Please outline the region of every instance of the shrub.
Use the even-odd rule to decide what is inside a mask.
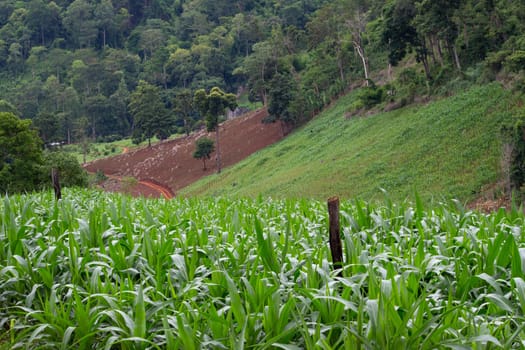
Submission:
[[[46,174],[50,174],[52,168],[56,168],[59,172],[60,180],[61,187],[74,187],[72,186],[86,187],[88,183],[88,178],[87,173],[80,165],[77,158],[72,154],[59,151],[48,151],[44,153],[44,167]]]
[[[396,81],[397,85],[396,91],[399,98],[404,98],[410,103],[412,102],[417,94],[424,89],[426,89],[426,81],[424,75],[420,74],[413,68],[406,68],[400,72]]]
[[[365,108],[370,108],[382,102],[386,93],[382,87],[378,87],[374,85],[368,87],[362,88],[358,96],[359,100]]]
[[[211,155],[215,150],[215,148],[214,141],[206,137],[200,137],[195,143],[195,148],[196,148],[194,152],[193,157],[197,159],[201,159],[203,162],[203,170],[206,170],[206,159],[210,159]]]
[[[138,181],[136,178],[130,176],[126,176],[121,179],[121,189],[126,193],[131,193],[131,192],[136,185],[137,185]]]
[[[107,180],[108,179],[107,177],[102,170],[97,170],[96,174],[95,175],[95,181],[98,183],[100,183]]]
[[[524,69],[525,65],[525,51],[521,50],[518,50],[513,53],[507,57],[504,63],[504,67],[511,72],[513,72],[517,73]]]

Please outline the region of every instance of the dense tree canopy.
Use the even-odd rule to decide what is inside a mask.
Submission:
[[[378,77],[374,73],[392,66],[407,66],[432,87],[442,83],[444,78],[463,77],[472,68],[484,79],[492,79],[500,73],[520,73],[525,49],[525,2],[517,0],[476,1],[472,0],[285,0],[279,1],[257,0],[164,0],[160,1],[80,0],[5,0],[0,2],[0,99],[9,103],[22,118],[34,119],[44,138],[70,142],[81,141],[74,135],[84,135],[77,129],[81,124],[89,138],[104,140],[115,135],[128,136],[135,130],[129,98],[141,85],[140,80],[158,88],[161,104],[174,113],[186,132],[195,126],[195,113],[181,112],[180,92],[191,96],[199,89],[208,90],[216,86],[227,92],[248,92],[251,100],[270,104],[272,89],[275,99],[276,86],[271,84],[284,76],[293,78],[296,92],[290,102],[290,112],[310,116],[351,86],[365,85]],[[57,130],[53,136],[43,125],[44,121]],[[86,117],[89,123],[79,122]]]
[[[139,142],[146,138],[151,145],[151,137],[156,136],[161,140],[166,138],[170,135],[170,131],[172,124],[171,118],[160,96],[160,90],[159,88],[144,81],[140,81],[136,89],[131,95],[129,104],[129,108],[133,117],[134,124],[133,127],[133,136],[134,142]]]
[[[21,120],[13,114],[8,112],[0,112],[0,193],[12,192],[29,191],[36,189],[41,184],[42,176],[42,170],[41,166],[43,165],[41,142],[35,130],[31,128],[31,120]]]

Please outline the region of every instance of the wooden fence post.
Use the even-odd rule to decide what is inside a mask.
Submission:
[[[328,199],[329,225],[329,240],[332,257],[333,265],[333,269],[341,269],[343,265],[342,245],[340,235],[339,210],[339,197],[332,197]],[[339,274],[342,275],[342,270]]]
[[[51,176],[54,192],[55,194],[55,198],[57,201],[61,199],[61,189],[59,179],[59,174],[58,169],[54,168],[52,168],[51,171]]]

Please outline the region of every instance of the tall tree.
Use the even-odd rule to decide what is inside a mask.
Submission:
[[[108,100],[103,94],[98,94],[93,96],[89,96],[85,101],[86,109],[90,122],[91,134],[92,139],[95,143],[98,135],[102,134],[99,129],[108,128],[110,123],[108,123],[109,119],[113,117],[111,113],[111,107],[108,102]]]
[[[260,100],[265,104],[267,103],[268,88],[268,84],[276,70],[278,57],[270,41],[263,41],[253,45],[253,52],[244,60],[244,64],[242,70],[247,77],[249,87],[253,94],[259,96]]]
[[[54,142],[58,142],[63,140],[62,136],[61,127],[63,124],[60,119],[60,115],[56,114],[48,113],[40,113],[37,117],[33,119],[33,122],[38,131],[41,138],[47,147],[50,144]]]
[[[319,48],[320,54],[327,55],[336,59],[339,74],[339,78],[341,82],[346,82],[346,69],[348,58],[345,39],[344,18],[341,14],[341,10],[336,2],[327,5],[317,11],[313,16],[307,25],[308,40],[311,51],[317,51],[314,49]],[[323,64],[320,61],[316,64]]]
[[[277,73],[270,82],[268,112],[270,116],[270,121],[280,121],[284,136],[284,126],[294,124],[296,121],[297,117],[289,108],[297,92],[297,85],[292,75],[286,71],[282,73]]]
[[[431,55],[435,59],[443,66],[444,60],[443,50],[445,49],[449,52],[449,56],[458,70],[461,68],[455,42],[458,35],[458,29],[454,19],[455,12],[460,6],[461,0],[420,0],[415,3],[418,11],[414,21],[419,33],[427,40]]]
[[[221,162],[220,143],[219,128],[220,130],[219,120],[220,116],[223,116],[227,108],[233,111],[237,106],[236,96],[230,93],[226,93],[217,87],[213,87],[208,95],[204,89],[197,90],[194,95],[194,102],[201,115],[205,116],[207,130],[210,132],[215,130],[216,136],[217,162],[217,173],[221,173]]]
[[[193,127],[194,120],[193,119],[194,110],[193,105],[193,100],[191,92],[189,89],[183,89],[176,93],[173,102],[173,106],[174,112],[178,120],[182,120],[184,131],[188,137]]]
[[[27,26],[32,32],[32,40],[36,43],[38,43],[43,46],[50,44],[60,32],[60,9],[53,1],[47,4],[42,0],[32,0],[27,4],[28,12],[25,22]]]
[[[92,47],[95,43],[98,33],[97,22],[94,15],[94,6],[90,1],[84,0],[74,0],[68,7],[64,15],[63,22],[64,25],[70,34],[72,39],[75,43],[77,48]]]
[[[110,96],[109,101],[111,110],[111,114],[118,120],[119,124],[119,128],[113,132],[124,136],[129,132],[132,121],[131,117],[129,114],[128,107],[130,96],[126,83],[123,77],[122,77],[118,87],[117,91]]]
[[[170,54],[167,65],[167,69],[169,74],[169,81],[174,84],[180,87],[184,88],[188,88],[195,73],[195,64],[192,57],[190,50],[182,48],[177,48]]]
[[[340,9],[341,13],[347,14],[345,24],[350,33],[350,40],[354,49],[362,63],[365,81],[365,85],[368,86],[369,82],[369,60],[365,50],[364,35],[368,21],[369,11],[369,5],[370,1],[362,0],[343,0]]]
[[[389,63],[395,66],[404,58],[411,46],[415,46],[418,41],[418,34],[416,28],[413,26],[412,21],[416,14],[416,9],[412,0],[399,0],[385,5],[382,37],[382,41],[387,47],[389,51]]]
[[[0,112],[0,193],[8,193],[34,190],[40,185],[42,177],[41,175],[42,157],[41,141],[36,131],[32,129],[30,120],[21,120],[13,114],[8,112]]]
[[[171,134],[171,130],[173,125],[171,117],[166,108],[160,96],[160,88],[141,80],[135,91],[134,90],[130,97],[129,109],[133,117],[133,138],[135,142],[139,142],[145,138],[148,140],[148,145],[151,146],[151,137],[156,136],[161,140],[166,138]]]
[[[389,52],[389,63],[395,66],[403,59],[410,49],[415,49],[417,61],[422,63],[424,67],[427,79],[431,78],[429,62],[428,61],[428,50],[424,38],[419,32],[414,23],[414,19],[418,12],[415,2],[412,0],[397,0],[385,6],[385,13],[384,26],[382,36],[382,41],[387,45]]]
[[[116,18],[114,9],[111,0],[103,0],[96,4],[94,10],[94,20],[97,28],[98,28],[101,39],[101,47],[104,49],[108,43],[108,38],[114,40],[109,40],[109,44],[110,43],[114,45],[116,42],[116,33],[115,35],[116,27]]]

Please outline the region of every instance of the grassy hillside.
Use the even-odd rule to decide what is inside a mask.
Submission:
[[[385,189],[393,199],[401,200],[411,196],[415,189],[425,199],[457,198],[467,200],[477,197],[485,187],[501,179],[501,124],[510,122],[520,104],[513,95],[496,84],[476,87],[464,93],[426,105],[412,106],[398,110],[366,117],[345,118],[345,112],[356,98],[351,94],[341,99],[331,108],[284,140],[258,153],[233,167],[226,169],[222,174],[209,177],[183,190],[181,194],[186,196],[203,195],[262,196],[283,197],[304,197],[325,198],[336,194],[344,198],[360,197],[367,199],[376,199],[382,196],[381,188]]]

